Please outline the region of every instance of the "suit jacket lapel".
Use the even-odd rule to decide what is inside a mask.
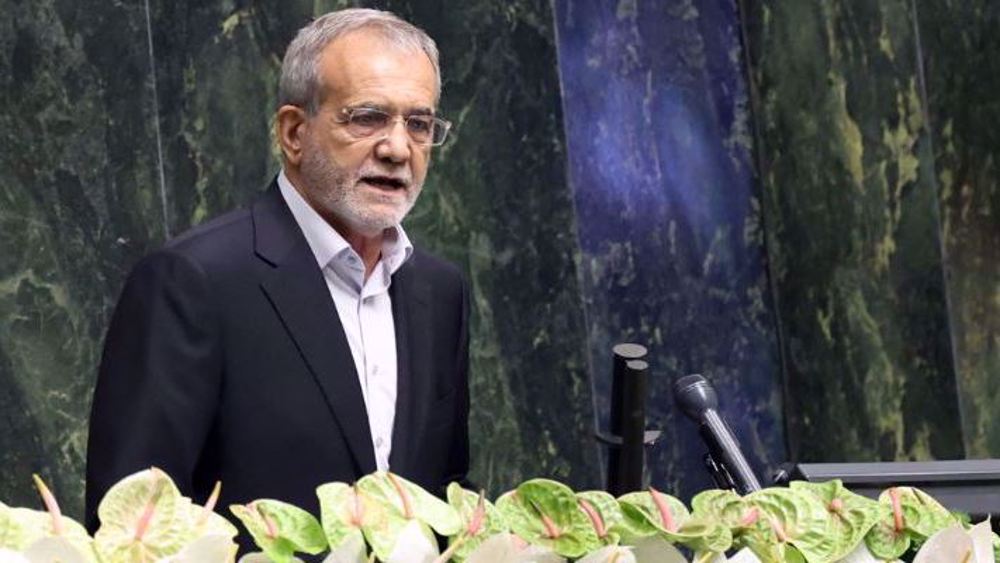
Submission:
[[[273,183],[270,190],[252,207],[256,254],[273,267],[263,277],[261,287],[272,303],[298,348],[322,392],[331,412],[348,445],[360,476],[374,471],[376,467],[367,415],[354,361],[342,326],[322,273],[304,237],[280,194],[277,185]]]
[[[395,329],[397,356],[397,394],[390,461],[392,472],[407,475],[414,455],[419,455],[414,450],[417,431],[416,427],[418,410],[416,403],[426,396],[426,386],[430,378],[430,372],[426,362],[430,331],[427,308],[429,287],[415,273],[417,256],[413,256],[394,274],[390,288]]]

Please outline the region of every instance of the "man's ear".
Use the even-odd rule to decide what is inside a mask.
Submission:
[[[297,167],[301,161],[302,155],[303,137],[307,132],[307,116],[304,109],[293,105],[283,105],[278,110],[276,116],[276,126],[277,140],[284,156],[285,162],[293,166]]]

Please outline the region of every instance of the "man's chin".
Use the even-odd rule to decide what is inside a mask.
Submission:
[[[366,237],[373,237],[381,234],[387,229],[393,228],[400,223],[402,218],[398,214],[395,213],[391,214],[375,214],[353,215],[347,218],[347,222],[352,230]]]

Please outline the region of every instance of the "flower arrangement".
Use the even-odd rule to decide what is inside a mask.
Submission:
[[[446,502],[396,474],[378,471],[352,484],[330,482],[316,489],[321,508],[319,518],[295,506],[268,498],[228,507],[261,550],[241,557],[240,563],[295,563],[299,554],[325,555],[324,563],[556,563],[574,561],[581,563],[867,563],[909,561],[916,563],[996,563],[1000,539],[985,522],[973,526],[917,488],[889,487],[876,501],[850,492],[838,481],[823,483],[794,482],[787,488],[770,488],[743,496],[724,490],[707,490],[693,497],[690,509],[678,499],[652,488],[616,498],[602,491],[575,492],[565,485],[548,479],[530,479],[492,502],[482,492],[467,491],[454,482],[448,487]],[[62,515],[54,496],[36,475],[35,482],[47,510],[41,511],[0,505],[0,563],[234,563],[238,528],[214,511],[219,485],[203,507],[183,496],[166,473],[154,468],[128,476],[112,487],[99,505],[100,528],[91,538],[79,523]],[[447,538],[447,548],[439,552],[438,537]]]

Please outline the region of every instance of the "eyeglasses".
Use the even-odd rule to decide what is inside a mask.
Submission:
[[[451,126],[451,122],[431,115],[418,114],[406,116],[394,116],[379,109],[367,107],[342,108],[339,123],[346,124],[348,133],[356,138],[387,137],[391,126],[398,120],[402,120],[409,138],[418,145],[431,146],[439,146],[444,143]]]

